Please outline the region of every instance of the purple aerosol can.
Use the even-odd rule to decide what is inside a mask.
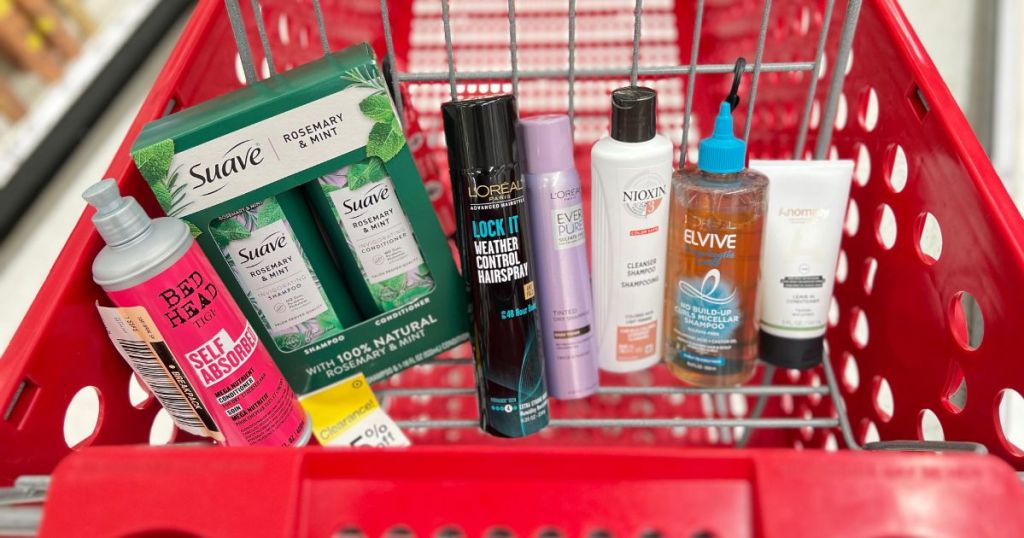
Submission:
[[[529,210],[539,307],[541,314],[541,329],[549,394],[560,399],[582,398],[593,394],[598,386],[598,369],[594,346],[593,316],[590,277],[587,262],[587,252],[581,184],[574,165],[572,129],[568,115],[546,115],[524,119],[519,122],[520,141],[524,158],[524,175]]]

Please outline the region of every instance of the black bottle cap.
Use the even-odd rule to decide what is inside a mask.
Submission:
[[[777,367],[803,370],[815,367],[821,363],[823,356],[823,347],[824,337],[818,337],[806,339],[795,339],[779,337],[762,331],[760,333],[760,359]]]
[[[655,137],[656,133],[656,121],[657,93],[652,89],[644,87],[626,87],[613,90],[612,95],[611,137],[619,141],[635,143],[647,141]]]
[[[516,135],[517,112],[515,98],[508,94],[444,103],[441,108],[449,158],[449,167],[453,170],[459,170],[496,167],[517,162]]]

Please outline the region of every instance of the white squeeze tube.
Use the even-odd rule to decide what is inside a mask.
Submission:
[[[769,177],[769,197],[762,256],[760,298],[760,358],[768,363],[785,368],[807,369],[821,363],[829,305],[835,282],[836,266],[853,173],[853,161],[752,161],[749,166]]]

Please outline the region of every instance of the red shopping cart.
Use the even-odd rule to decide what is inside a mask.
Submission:
[[[109,170],[152,214],[159,211],[127,153],[144,123],[241,86],[249,62],[261,76],[270,76],[267,49],[282,70],[359,41],[370,41],[402,90],[397,106],[414,112],[428,148],[442,171],[445,154],[438,113],[440,102],[494,92],[516,92],[522,114],[571,111],[577,144],[577,167],[587,176],[590,146],[606,129],[609,90],[632,81],[655,87],[661,95],[660,128],[679,143],[681,160],[691,160],[716,104],[728,93],[734,61],[740,55],[751,59],[740,93],[748,98],[737,112],[753,158],[851,158],[858,164],[841,250],[827,339],[830,360],[808,372],[761,369],[757,383],[739,388],[699,389],[679,386],[662,368],[630,375],[604,375],[599,395],[580,402],[554,402],[552,426],[531,439],[495,441],[476,430],[473,373],[469,360],[445,357],[399,374],[376,387],[385,407],[417,445],[475,445],[394,452],[85,449],[110,444],[147,444],[159,411],[152,399],[133,404],[128,395],[131,373],[108,342],[93,306],[103,292],[91,283],[89,265],[102,244],[84,215],[0,363],[0,481],[55,473],[43,530],[55,534],[76,529],[73,524],[113,533],[172,531],[215,535],[233,529],[281,534],[355,531],[370,535],[639,536],[646,529],[666,537],[683,533],[864,535],[1012,532],[1022,524],[1015,507],[1022,498],[1008,467],[973,455],[940,456],[678,451],[679,446],[985,450],[1024,470],[1024,448],[1010,438],[997,410],[1005,398],[1020,398],[1024,377],[1015,363],[1015,328],[1024,325],[1024,310],[1013,301],[1024,290],[1024,224],[969,126],[894,0],[421,0],[263,1],[260,17],[242,9],[240,23],[256,47],[240,57],[232,40],[231,21],[221,1],[201,1]],[[237,494],[235,509],[277,510],[269,498],[289,499],[263,526],[231,526],[230,516],[205,519],[192,511],[148,504],[148,497],[180,498],[199,483],[260,483]],[[101,404],[91,436],[70,447],[62,435],[62,419],[78,393],[95,395]],[[608,517],[582,520],[581,512],[554,508],[555,499],[586,499],[588,510]],[[502,518],[442,510],[445,500],[469,507],[476,502]],[[398,515],[384,503],[420,498],[423,509]],[[38,495],[39,482],[24,478],[16,490]],[[134,514],[118,520],[105,517],[106,511],[132,508]],[[974,520],[957,519],[960,510],[979,510]],[[502,499],[515,499],[524,510],[504,508]],[[111,493],[91,499],[96,487]]]

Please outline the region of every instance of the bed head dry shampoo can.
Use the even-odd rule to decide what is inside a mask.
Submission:
[[[150,219],[133,197],[120,197],[115,180],[104,180],[88,188],[82,196],[97,210],[92,220],[106,244],[92,265],[93,278],[119,308],[143,307],[147,312],[145,330],[149,336],[153,353],[161,356],[180,390],[194,396],[220,434],[215,436],[229,446],[300,446],[306,444],[310,436],[310,424],[295,395],[192,237],[189,228],[183,221],[173,218]]]
[[[600,139],[592,148],[592,238],[592,276],[598,359],[601,369],[612,372],[631,372],[645,369],[658,363],[662,355],[663,297],[669,217],[669,193],[672,171],[673,145],[667,137],[656,133],[656,92],[646,87],[626,87],[612,91],[611,134]]]
[[[593,327],[591,289],[587,257],[582,188],[574,163],[573,135],[569,117],[563,114],[532,117],[519,121],[520,146],[523,154],[524,178],[531,216],[530,221],[537,283],[548,388],[551,396],[560,399],[576,399],[591,396],[598,388],[598,369],[593,346]]]
[[[538,315],[525,187],[517,159],[516,132],[517,112],[514,98],[509,94],[443,104],[442,110],[457,217],[457,236],[462,268],[470,297],[471,337],[477,373],[478,400],[482,428],[490,434],[505,437],[523,437],[541,429],[548,424],[548,407],[541,341],[538,332]]]

